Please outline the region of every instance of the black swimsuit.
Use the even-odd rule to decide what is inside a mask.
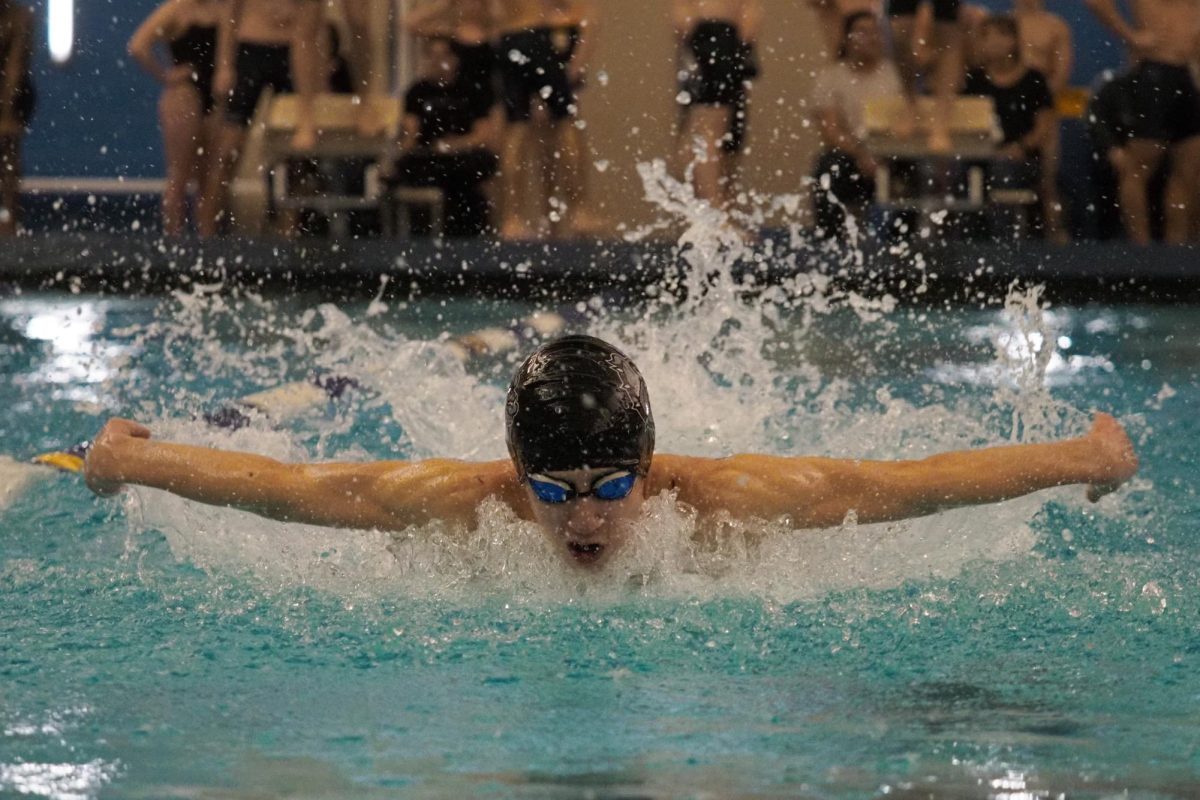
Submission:
[[[544,104],[552,119],[561,120],[573,116],[576,110],[574,94],[569,83],[565,66],[554,47],[548,27],[506,32],[500,36],[497,56],[504,102],[509,122],[521,122],[530,120],[533,102],[537,99]]]
[[[699,20],[694,26],[686,41],[687,63],[680,75],[680,91],[678,101],[685,111],[695,104],[726,106],[731,109],[729,130],[721,143],[726,152],[740,152],[744,143],[747,118],[747,83],[759,75],[752,44],[742,41],[737,25],[723,20]]]
[[[28,70],[20,78],[13,100],[13,106],[12,110],[14,118],[21,123],[22,127],[27,127],[36,105],[36,95],[30,74]],[[11,40],[0,40],[0,64],[7,60],[9,51],[12,45]]]
[[[213,26],[192,25],[179,36],[168,43],[168,47],[173,63],[180,66],[188,66],[192,68],[191,81],[200,94],[205,115],[214,109],[213,88],[217,35],[217,28]]]
[[[458,60],[456,84],[459,90],[470,99],[470,105],[477,115],[481,117],[486,115],[496,101],[495,77],[495,52],[491,44],[486,42],[478,44],[468,44],[456,39],[450,39],[450,45]]]

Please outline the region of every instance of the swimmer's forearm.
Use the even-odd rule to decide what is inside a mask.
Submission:
[[[484,498],[498,493],[511,495],[515,474],[509,461],[475,463],[435,459],[413,462],[390,461],[358,463],[288,464],[263,456],[139,438],[126,437],[93,450],[88,458],[89,483],[110,490],[125,482],[169,491],[185,498],[210,505],[234,507],[276,520],[348,528],[396,530],[437,520],[453,523],[474,523],[476,510]]]
[[[1115,482],[1105,469],[1110,463],[1086,437],[1054,443],[1008,446],[941,454],[920,460],[883,461],[757,456],[738,456],[711,462],[709,478],[715,491],[680,498],[708,512],[726,511],[734,516],[787,517],[796,528],[835,527],[851,516],[860,523],[888,522],[929,515],[954,507],[999,502],[1050,487],[1081,483],[1103,485]]]
[[[893,465],[893,475],[882,483],[881,510],[894,510],[905,516],[921,516],[954,507],[1000,502],[1044,489],[1065,485],[1103,483],[1108,480],[1100,456],[1092,442],[1084,437],[1051,443],[1014,445],[940,454],[917,461],[899,462]]]
[[[285,465],[274,459],[257,455],[154,440],[132,438],[120,441],[104,464],[100,477],[113,483],[134,484],[168,491],[199,502],[215,505],[242,506],[265,503],[271,494],[267,489]]]

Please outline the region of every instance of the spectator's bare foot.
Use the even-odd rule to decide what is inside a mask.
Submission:
[[[513,218],[504,221],[501,225],[498,232],[500,239],[507,241],[531,241],[538,238],[533,230],[524,221]]]
[[[293,151],[300,152],[307,152],[312,151],[316,147],[318,140],[318,134],[315,125],[310,122],[298,125],[290,143],[290,147]]]
[[[917,120],[916,109],[911,105],[903,105],[892,121],[891,130],[893,135],[899,139],[909,139],[915,136],[917,128]]]
[[[364,138],[375,138],[383,134],[386,126],[386,122],[379,103],[375,102],[372,97],[364,97],[361,102],[357,117],[356,124],[357,133]]]
[[[570,238],[596,238],[611,230],[611,226],[608,221],[588,211],[582,211],[572,215],[564,227],[564,234]]]
[[[927,144],[928,149],[933,153],[940,154],[950,153],[954,146],[948,129],[943,123],[935,122],[930,129]]]

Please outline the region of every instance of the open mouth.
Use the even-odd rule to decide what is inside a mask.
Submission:
[[[599,543],[588,543],[568,542],[568,548],[574,558],[578,561],[588,563],[593,562],[599,559],[605,546]]]

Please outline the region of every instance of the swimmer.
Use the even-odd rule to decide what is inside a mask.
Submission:
[[[677,504],[693,509],[699,522],[697,538],[714,542],[722,518],[786,519],[794,529],[833,528],[852,516],[864,524],[928,515],[953,507],[997,502],[1055,486],[1086,483],[1092,501],[1125,483],[1137,470],[1137,458],[1123,429],[1110,415],[1097,414],[1090,431],[1082,437],[1043,444],[1027,444],[946,453],[915,461],[875,461],[746,454],[717,458],[654,454],[655,430],[647,388],[634,362],[612,345],[588,336],[567,336],[540,346],[521,364],[509,388],[505,411],[509,459],[481,463],[439,459],[410,462],[287,464],[262,456],[152,440],[150,429],[127,419],[109,420],[87,454],[83,475],[94,492],[108,496],[128,483],[166,490],[197,502],[239,508],[276,520],[338,527],[398,531],[437,520],[467,529],[477,525],[480,505],[487,498],[497,498],[549,536],[569,563],[591,568],[602,566],[625,543],[648,498],[674,491]]]

